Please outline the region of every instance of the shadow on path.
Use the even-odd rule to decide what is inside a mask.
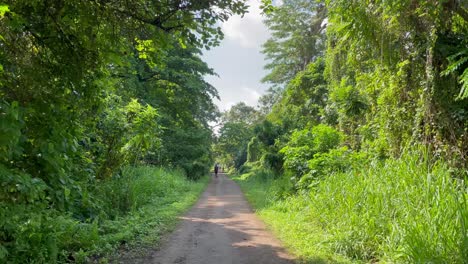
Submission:
[[[255,216],[237,184],[223,174],[219,174],[218,179],[214,177],[197,203],[186,216],[181,217],[182,221],[177,230],[165,239],[160,250],[152,252],[146,256],[129,259],[122,259],[119,263],[143,263],[166,264],[176,263],[181,264],[222,264],[226,263],[279,264],[294,263],[292,256],[285,251],[280,242],[269,233],[262,222]],[[325,263],[327,262],[317,259],[307,263]]]

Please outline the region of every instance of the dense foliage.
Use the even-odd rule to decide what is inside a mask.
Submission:
[[[223,113],[218,136],[216,140],[215,149],[215,153],[217,158],[217,162],[229,167],[238,169],[247,159],[247,145],[253,134],[252,129],[258,118],[258,112],[252,107],[246,105],[245,103],[241,102],[231,107],[231,109]]]
[[[363,162],[362,157],[353,161],[354,166],[348,167],[338,174],[334,168],[321,180],[305,187],[311,191],[303,191],[291,196],[292,184],[288,178],[283,177],[275,178],[273,172],[262,169],[252,170],[237,179],[241,186],[261,217],[296,255],[305,263],[430,263],[465,263],[468,255],[467,248],[468,239],[466,224],[468,217],[467,203],[468,199],[467,189],[454,180],[447,165],[439,162],[435,163],[420,157],[421,151],[407,152],[398,159],[390,158],[383,162]],[[335,166],[342,165],[350,160],[339,155],[331,158]]]
[[[122,175],[111,180],[97,184],[87,189],[82,185],[75,188],[81,188],[81,204],[76,204],[82,209],[70,208],[65,211],[51,209],[46,199],[40,199],[47,196],[46,185],[36,179],[23,176],[15,181],[18,188],[28,192],[28,196],[13,196],[7,192],[15,186],[6,186],[6,192],[2,191],[1,195],[3,202],[0,210],[2,234],[2,248],[0,256],[5,263],[89,263],[95,260],[104,263],[115,254],[116,249],[130,248],[131,245],[145,245],[159,240],[163,232],[173,228],[177,216],[195,202],[205,185],[206,181],[193,182],[187,179],[182,171],[170,171],[148,167],[139,167],[135,168],[125,168]],[[19,198],[27,200],[4,201],[8,194],[13,199]]]
[[[200,58],[201,49],[217,45],[223,36],[217,24],[232,15],[246,13],[246,4],[239,0],[182,1],[150,1],[146,0],[130,1],[82,1],[68,0],[46,1],[10,0],[0,4],[0,196],[1,213],[0,234],[0,262],[54,262],[58,259],[74,258],[77,251],[89,249],[95,238],[77,235],[86,245],[73,244],[73,237],[64,238],[60,235],[75,232],[92,235],[98,232],[79,231],[80,226],[93,229],[101,228],[102,221],[118,217],[102,208],[116,206],[125,215],[136,205],[118,183],[120,177],[127,177],[124,167],[131,165],[149,164],[183,169],[188,177],[196,179],[206,174],[210,165],[212,135],[208,123],[215,120],[218,114],[212,100],[217,94],[216,89],[204,81],[204,75],[214,73]],[[105,186],[117,184],[114,188],[104,191]],[[124,203],[113,204],[115,199],[122,199]]]
[[[311,242],[308,247],[330,242],[327,252],[337,252],[348,258],[370,262],[386,261],[395,262],[453,262],[462,263],[468,259],[466,248],[467,187],[466,182],[468,163],[468,101],[466,85],[468,66],[466,51],[468,40],[468,7],[465,1],[346,1],[334,0],[318,1],[286,0],[274,5],[276,1],[263,0],[263,5],[267,24],[273,35],[264,45],[264,52],[269,60],[266,69],[271,70],[263,80],[271,85],[269,92],[260,99],[257,122],[249,128],[253,137],[244,140],[237,150],[247,149],[247,160],[238,170],[246,182],[245,189],[254,199],[262,199],[270,183],[275,186],[267,191],[272,206],[265,210],[275,214],[269,221],[280,229],[280,235],[304,237],[308,229],[299,226],[315,223],[326,242]],[[298,214],[299,222],[288,225],[292,232],[281,227],[291,214]],[[306,244],[301,244],[301,250],[306,251]],[[406,199],[397,200],[402,194]]]
[[[371,262],[464,262],[468,257],[467,211],[468,121],[468,8],[466,1],[454,0],[437,1],[399,0],[390,1],[286,0],[275,6],[269,0],[262,0],[267,25],[273,34],[264,46],[269,73],[263,80],[272,87],[261,99],[258,109],[239,103],[220,116],[212,101],[217,95],[216,89],[203,79],[214,72],[200,58],[201,50],[217,45],[222,37],[218,22],[226,21],[232,14],[245,14],[247,6],[243,0],[169,1],[137,0],[92,1],[60,0],[50,1],[6,0],[0,7],[0,262],[32,263],[90,261],[90,255],[110,251],[163,222],[168,223],[173,219],[154,207],[166,208],[171,216],[179,210],[176,201],[180,198],[186,207],[203,185],[190,184],[181,174],[196,180],[206,174],[213,159],[212,144],[219,163],[245,174],[246,190],[267,205],[278,229],[292,225],[290,236],[299,238],[299,249],[318,248],[341,254],[343,259]],[[222,117],[215,141],[208,124]],[[139,166],[146,164],[180,169],[169,172]]]

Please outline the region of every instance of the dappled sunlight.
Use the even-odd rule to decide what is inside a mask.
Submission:
[[[0,5],[0,263],[70,263],[251,264],[290,263],[467,263],[468,253],[468,4],[467,0],[398,0],[376,1],[325,0],[102,0],[85,1],[5,0]],[[250,205],[233,179],[241,185]]]
[[[184,263],[216,264],[221,263],[292,263],[292,258],[281,245],[266,229],[264,225],[251,211],[238,186],[231,180],[221,174],[218,178],[214,178],[199,201],[186,216],[181,217],[182,223],[161,249],[152,256],[153,263],[170,263],[184,255]]]

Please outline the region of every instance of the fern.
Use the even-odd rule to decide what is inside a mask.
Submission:
[[[465,67],[458,79],[461,86],[460,92],[457,99],[463,99],[468,98],[468,67],[465,66],[468,61],[468,48],[465,49],[447,58],[450,63],[447,67],[441,74],[443,76],[447,76],[451,74],[456,73],[464,67]]]
[[[462,86],[459,94],[458,99],[463,99],[468,98],[468,68],[465,68],[464,72],[462,74],[459,78],[459,81]]]

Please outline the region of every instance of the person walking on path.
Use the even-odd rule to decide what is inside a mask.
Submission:
[[[214,167],[214,171],[216,179],[218,176],[218,174],[219,166],[217,162]]]

